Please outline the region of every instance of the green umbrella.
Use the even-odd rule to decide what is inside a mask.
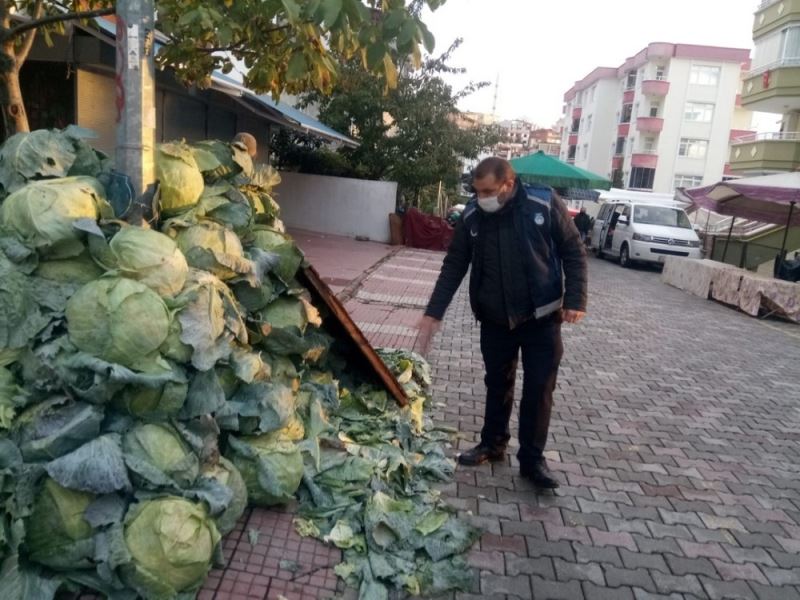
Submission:
[[[602,189],[607,190],[611,188],[611,182],[600,176],[585,170],[563,162],[556,158],[539,151],[533,154],[511,160],[510,163],[522,181],[526,183],[537,183],[562,188],[595,189]]]

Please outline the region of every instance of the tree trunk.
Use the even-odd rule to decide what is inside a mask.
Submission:
[[[19,79],[19,73],[21,62],[17,57],[14,41],[6,40],[2,45],[0,52],[0,107],[2,111],[2,116],[6,139],[16,133],[30,131],[27,115],[24,104]]]
[[[7,138],[16,133],[30,131],[28,119],[24,104],[19,78],[19,69],[14,59],[13,64],[8,70],[0,73],[0,97],[2,100],[3,122],[5,126],[5,133]]]

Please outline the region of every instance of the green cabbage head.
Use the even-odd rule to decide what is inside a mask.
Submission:
[[[125,519],[124,538],[133,562],[123,568],[123,578],[146,599],[174,598],[179,593],[193,591],[201,586],[210,568],[213,555],[220,538],[217,528],[203,506],[178,497],[167,496],[162,498],[142,502],[131,506]]]
[[[118,363],[130,368],[144,371],[152,370],[159,358],[158,349],[166,339],[169,331],[171,317],[168,308],[158,294],[143,284],[129,279],[118,277],[108,277],[93,281],[80,288],[66,303],[66,316],[70,340],[81,350],[109,362]]]
[[[62,283],[75,284],[82,285],[99,278],[104,272],[102,268],[94,262],[87,252],[77,256],[58,260],[48,260],[39,262],[34,273],[37,276],[45,279]]]
[[[199,473],[199,460],[175,429],[166,424],[147,423],[139,425],[126,433],[123,439],[123,447],[127,466],[143,480],[155,487],[177,485],[187,487],[194,483]]]
[[[84,235],[72,226],[77,219],[95,219],[113,217],[113,211],[106,200],[104,187],[94,178],[80,176],[31,182],[7,197],[0,207],[0,227],[12,233],[27,247],[38,250],[42,255],[53,259],[77,256],[84,251],[83,239]]]
[[[234,464],[225,458],[221,457],[216,465],[205,467],[202,472],[203,477],[214,479],[226,486],[233,492],[233,499],[226,509],[214,518],[220,534],[225,535],[234,529],[237,522],[246,508],[248,501],[247,489],[241,474]]]
[[[241,241],[234,231],[214,222],[208,221],[180,229],[177,235],[177,244],[186,257],[189,264],[193,267],[207,271],[224,280],[233,278],[241,274],[250,272],[252,268],[250,261],[245,258]]]
[[[85,511],[95,498],[93,494],[64,488],[50,478],[46,478],[33,506],[33,510],[26,524],[26,543],[30,559],[54,569],[65,570],[88,568],[93,566],[94,551],[93,530],[84,517]]]
[[[159,203],[162,214],[169,215],[178,213],[195,205],[203,193],[204,185],[203,176],[196,162],[191,148],[183,142],[174,142],[158,145],[156,153],[156,177],[159,182]]]
[[[159,387],[148,387],[140,385],[130,385],[114,396],[114,406],[117,410],[135,417],[153,420],[161,420],[176,416],[183,406],[187,396],[188,384],[180,382],[169,382]]]
[[[188,264],[183,254],[178,248],[174,240],[168,236],[151,229],[130,226],[122,228],[111,240],[109,246],[115,262],[114,266],[121,275],[137,280],[146,285],[163,297],[171,297],[178,293],[184,285],[188,272]]]
[[[251,504],[262,506],[270,506],[289,502],[299,487],[303,474],[303,459],[298,446],[291,442],[268,435],[244,437],[239,440],[232,436],[229,438],[230,458],[235,466],[239,469],[247,487],[248,494]]]

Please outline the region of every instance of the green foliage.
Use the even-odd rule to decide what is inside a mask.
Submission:
[[[444,0],[354,0],[315,0],[304,2],[297,0],[192,0],[157,0],[157,28],[168,37],[155,58],[159,66],[172,68],[184,84],[208,87],[213,71],[231,72],[236,62],[245,66],[245,85],[260,93],[270,93],[276,99],[284,92],[297,93],[313,89],[329,93],[339,75],[339,59],[359,60],[364,67],[380,76],[388,87],[396,85],[398,67],[394,60],[393,48],[419,62],[422,47],[431,53],[435,39],[418,15],[423,4],[435,10]],[[75,0],[64,2],[25,0],[13,0],[0,4],[0,20],[5,23],[11,14],[33,15],[32,28],[25,31],[13,29],[0,30],[0,69],[13,72],[18,83],[18,69],[27,58],[26,33],[41,32],[50,46],[52,32],[63,32],[65,23],[86,16],[89,9],[104,8],[112,15],[115,3],[111,0]],[[22,122],[17,121],[11,130],[27,129],[27,120],[22,111]],[[0,97],[8,97],[8,84],[4,79]]]
[[[452,54],[461,42],[457,42],[441,56],[427,59],[418,71],[411,68],[410,59],[396,61],[401,64],[396,87],[387,90],[383,80],[366,70],[360,61],[345,61],[341,75],[330,95],[311,92],[302,97],[303,103],[316,103],[319,107],[321,120],[338,131],[352,132],[361,144],[356,148],[339,149],[334,160],[330,151],[298,138],[276,138],[275,152],[282,166],[306,172],[397,181],[402,195],[415,199],[441,181],[446,190],[457,187],[462,158],[476,158],[481,150],[490,146],[498,140],[497,132],[492,128],[481,126],[465,129],[458,127],[458,101],[486,84],[469,84],[464,90],[455,90],[443,80],[442,75],[464,71],[449,65]]]

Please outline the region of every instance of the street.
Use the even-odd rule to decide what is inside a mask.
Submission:
[[[563,482],[556,495],[536,496],[528,484],[516,476],[516,459],[491,466],[458,469],[456,482],[445,490],[452,504],[469,513],[487,531],[470,560],[480,571],[480,583],[469,598],[661,598],[800,598],[800,376],[800,327],[775,321],[761,321],[662,284],[656,270],[630,269],[590,257],[590,314],[579,326],[564,326],[565,350],[550,431],[549,464]],[[473,446],[482,421],[483,387],[477,328],[469,312],[465,285],[461,287],[431,354],[438,419],[463,431],[460,450]]]

